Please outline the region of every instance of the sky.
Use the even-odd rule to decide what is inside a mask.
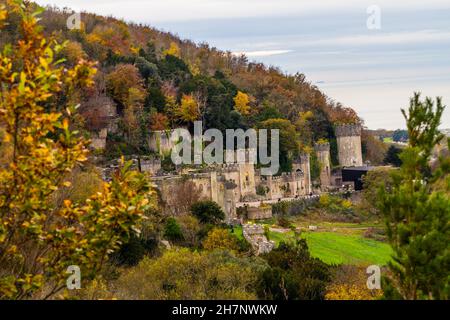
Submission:
[[[449,106],[442,119],[442,128],[450,128],[450,0],[397,0],[339,0],[171,0],[57,0],[37,1],[39,4],[70,8],[76,11],[85,11],[122,18],[127,21],[140,22],[165,31],[169,31],[196,42],[206,42],[219,49],[245,54],[252,60],[275,66],[288,73],[300,72],[332,99],[356,110],[370,129],[384,128],[389,129],[404,128],[405,124],[399,108],[408,108],[410,95],[419,90],[425,96],[443,96],[443,102]],[[379,28],[368,28],[368,22],[379,22]],[[375,17],[374,4],[380,15]]]

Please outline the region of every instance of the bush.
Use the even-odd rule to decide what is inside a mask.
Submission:
[[[229,251],[201,252],[193,252],[187,249],[168,250],[157,259],[144,258],[138,266],[131,269],[120,277],[114,286],[119,299],[175,299],[179,300],[216,299],[256,299],[256,288],[257,275],[267,266],[263,260],[256,258],[239,258]]]
[[[203,246],[205,250],[225,249],[237,251],[239,248],[236,237],[229,232],[229,230],[220,228],[215,228],[209,231],[207,236],[203,242]]]
[[[303,238],[294,244],[280,243],[279,247],[262,256],[268,263],[270,267],[266,269],[260,274],[257,291],[259,298],[273,300],[320,300],[324,299],[327,285],[331,280],[331,274],[328,265],[319,260],[310,256],[306,242]]]
[[[217,224],[221,222],[221,221],[225,219],[225,214],[218,204],[216,202],[207,200],[208,201],[202,201],[195,203],[191,206],[191,213],[198,218],[201,223],[208,224],[206,223]]]
[[[286,228],[290,228],[291,224],[289,220],[283,216],[279,216],[277,220],[277,224],[281,227]]]
[[[184,239],[182,231],[180,226],[176,220],[175,218],[171,217],[167,219],[165,226],[164,232],[164,236],[168,239],[172,241],[180,241]]]
[[[141,261],[145,254],[146,250],[141,240],[134,234],[130,237],[129,241],[123,244],[118,251],[111,256],[111,261],[117,265],[130,266],[135,266]]]

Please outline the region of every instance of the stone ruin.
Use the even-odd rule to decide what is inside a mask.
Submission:
[[[267,253],[271,251],[275,246],[275,241],[270,241],[266,238],[263,226],[256,224],[243,224],[243,236],[251,245],[256,254],[257,255]]]

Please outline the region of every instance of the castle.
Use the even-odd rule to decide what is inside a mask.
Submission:
[[[159,191],[165,209],[173,214],[178,210],[177,195],[177,188],[188,180],[193,185],[200,198],[214,201],[219,204],[226,214],[226,221],[230,222],[237,219],[236,208],[240,206],[250,207],[248,214],[250,219],[258,219],[270,217],[271,213],[259,205],[265,202],[275,202],[281,199],[292,199],[307,196],[316,191],[325,191],[334,186],[342,185],[338,170],[333,174],[331,169],[330,150],[330,143],[322,141],[315,144],[314,151],[320,165],[320,189],[313,190],[311,175],[310,155],[305,153],[294,159],[291,172],[282,173],[278,176],[264,175],[250,162],[216,165],[205,167],[199,166],[187,168],[177,168],[173,173],[164,173],[161,169],[161,161],[157,158],[141,159],[140,164],[142,172],[148,172]],[[361,126],[347,124],[336,126],[336,132],[339,161],[342,167],[360,166],[363,164],[361,142]],[[148,144],[151,151],[162,156],[167,155],[174,146],[170,139],[171,131],[154,131],[149,135]]]

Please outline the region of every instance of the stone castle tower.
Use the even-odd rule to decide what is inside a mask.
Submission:
[[[338,152],[339,162],[342,167],[363,166],[362,154],[361,139],[361,126],[354,124],[336,125],[335,131],[337,139]]]
[[[326,187],[331,185],[331,172],[330,149],[330,144],[328,143],[319,143],[315,144],[315,150],[317,158],[321,166],[320,179],[321,184],[322,188]]]
[[[303,153],[296,159],[294,159],[292,168],[294,172],[302,172],[304,177],[304,185],[305,183],[304,190],[305,194],[309,194],[312,190],[311,176],[310,171],[310,155],[307,153]]]

